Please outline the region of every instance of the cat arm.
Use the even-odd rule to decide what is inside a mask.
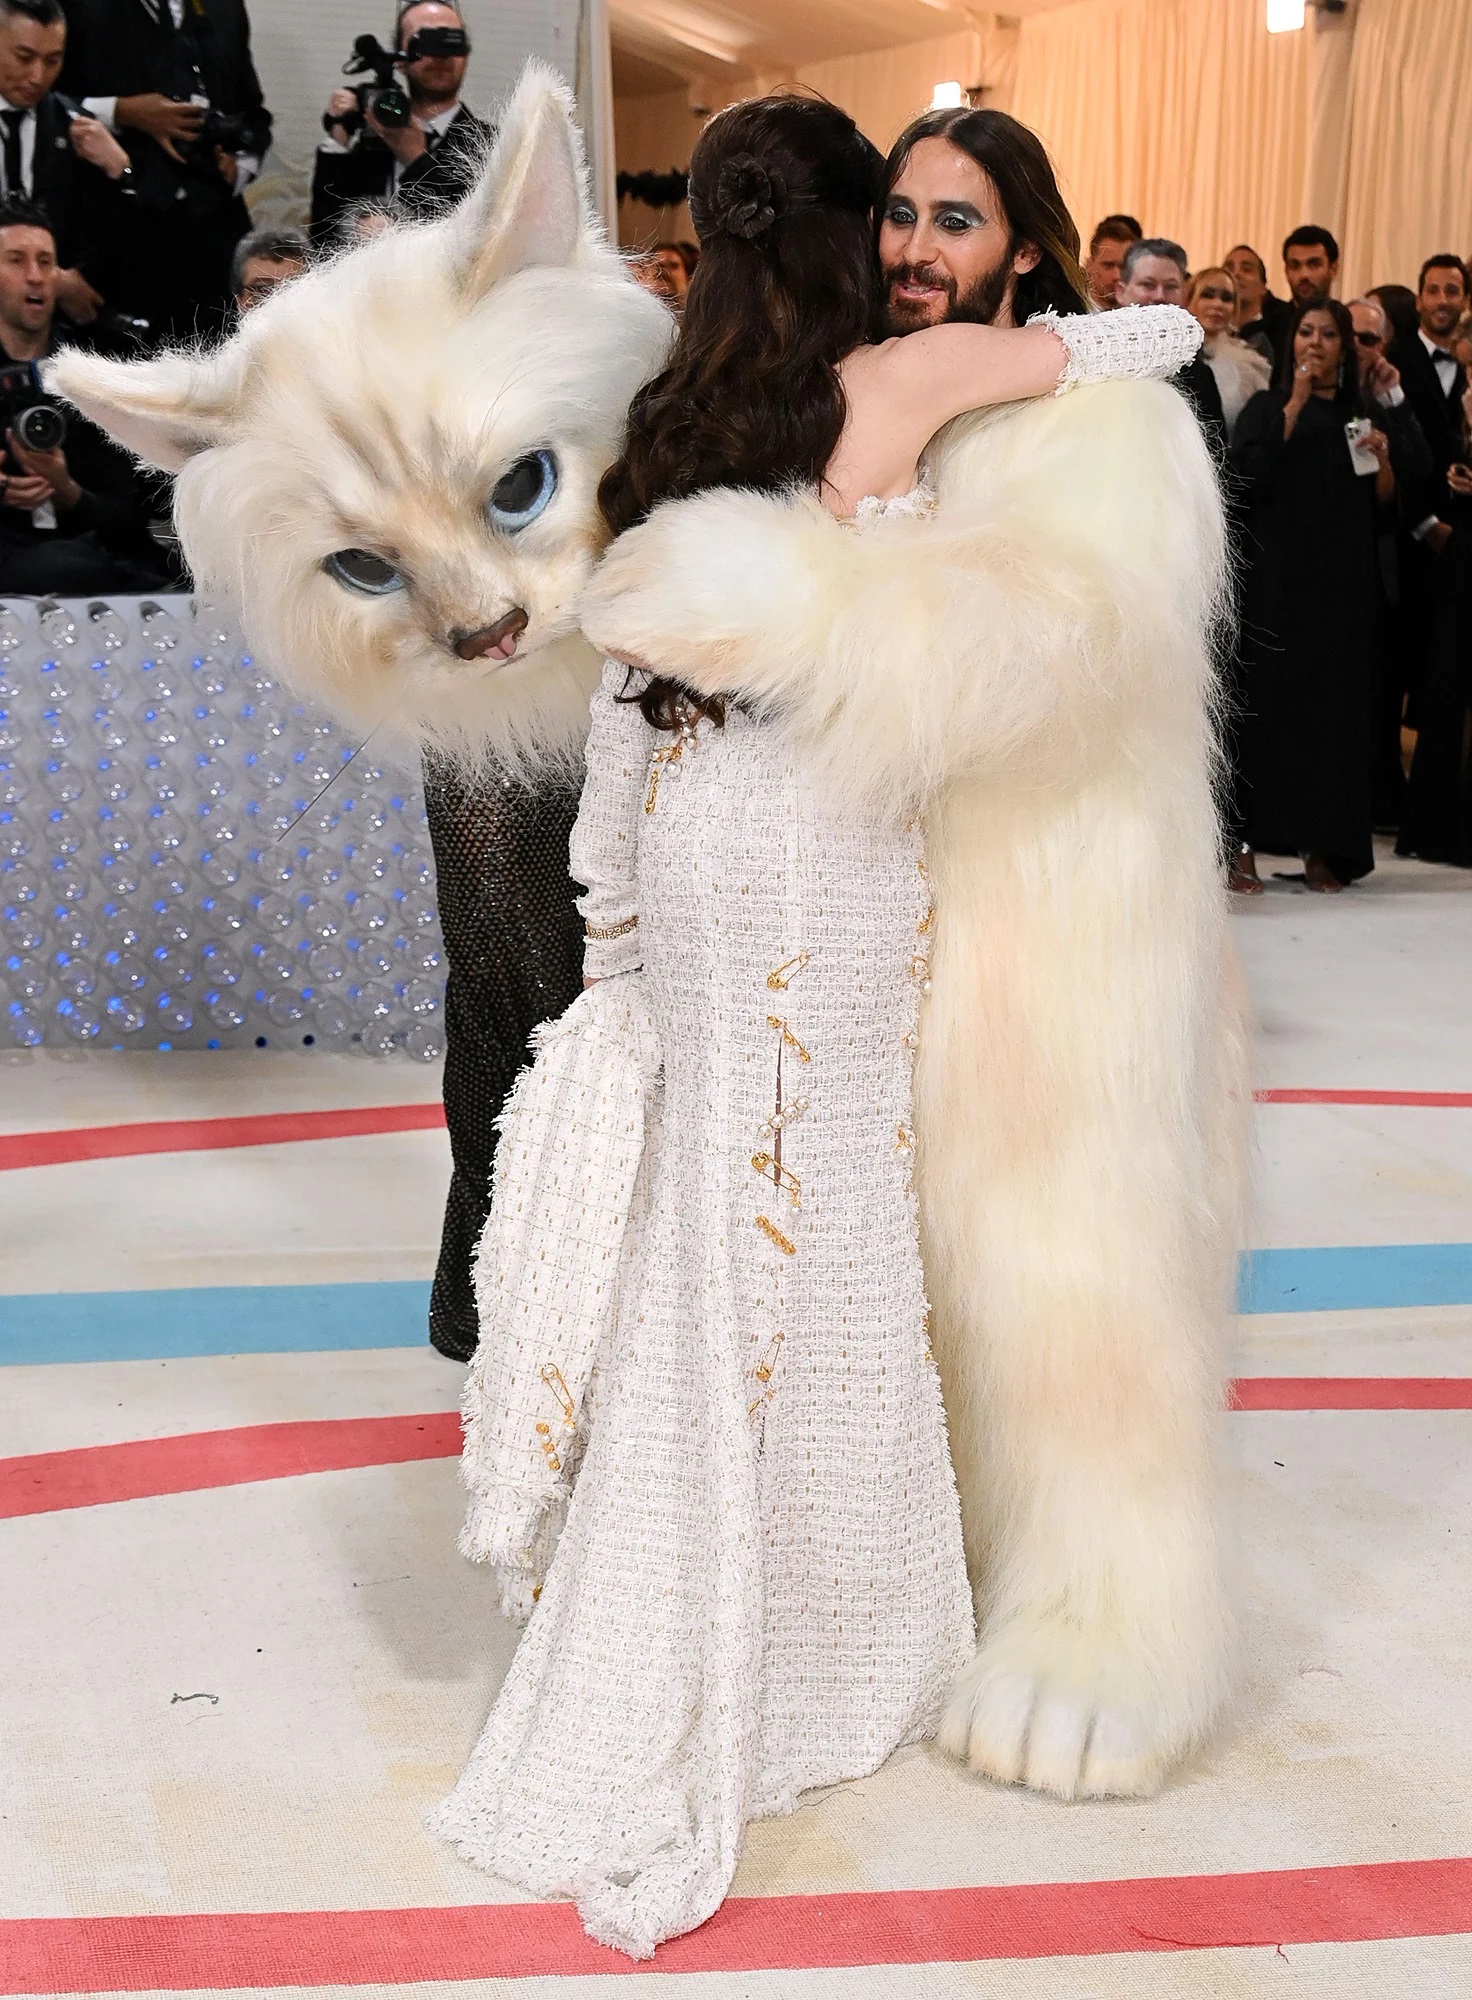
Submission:
[[[1161,703],[1203,710],[1210,670],[1206,639],[1225,577],[1221,513],[1215,474],[1186,403],[1164,382],[1114,382],[954,425],[938,452],[940,505],[928,519],[890,516],[852,527],[833,520],[814,499],[717,490],[664,506],[613,546],[583,601],[583,628],[599,645],[708,691],[736,692],[769,712],[852,804],[896,818],[910,814],[955,774],[998,772],[1045,785],[1088,759],[1100,733],[1158,719]]]
[[[638,969],[644,959],[638,924],[636,873],[638,826],[645,794],[652,734],[637,704],[618,697],[634,690],[627,667],[609,660],[591,704],[584,787],[569,846],[570,874],[586,891],[576,902],[585,924],[585,979],[594,980]]]

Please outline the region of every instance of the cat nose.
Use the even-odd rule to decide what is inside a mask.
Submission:
[[[515,653],[517,641],[528,625],[528,614],[522,607],[515,607],[493,624],[470,630],[458,626],[449,635],[450,643],[458,657],[467,661],[490,657],[509,659]]]

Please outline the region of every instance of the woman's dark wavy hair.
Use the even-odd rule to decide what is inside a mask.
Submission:
[[[1305,316],[1312,311],[1325,311],[1331,316],[1339,333],[1341,342],[1341,374],[1335,402],[1347,412],[1360,413],[1362,401],[1358,353],[1352,318],[1346,306],[1338,300],[1326,298],[1297,304],[1275,371],[1274,387],[1285,400],[1291,394],[1294,376],[1296,335]]]
[[[689,202],[701,249],[670,365],[633,400],[623,457],[606,473],[598,491],[602,514],[615,536],[642,521],[659,502],[720,486],[772,491],[817,485],[845,426],[846,403],[836,364],[878,330],[880,287],[869,226],[883,163],[847,113],[817,96],[779,95],[739,103],[713,117],[698,140],[691,160]],[[696,697],[671,680],[655,679],[638,699],[653,726],[674,728],[680,707],[723,720],[722,699]]]
[[[1087,282],[1080,264],[1080,234],[1064,202],[1046,148],[1032,130],[1001,110],[963,107],[927,111],[911,122],[896,142],[885,164],[881,198],[875,214],[876,236],[885,205],[916,144],[939,136],[970,156],[990,178],[998,193],[1013,247],[1029,242],[1041,253],[1037,267],[1016,279],[1011,308],[1013,322],[1020,326],[1037,313],[1051,310],[1065,316],[1091,311]]]

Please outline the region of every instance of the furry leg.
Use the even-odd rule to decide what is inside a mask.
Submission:
[[[940,1742],[979,1774],[1063,1796],[1148,1795],[1209,1730],[1228,1691],[1231,1625],[1223,1586],[1215,1458],[1228,1275],[1235,1238],[1242,1039],[1212,992],[1202,996],[1206,1030],[1196,1072],[1179,1048],[1142,1076],[1129,1040],[1140,1007],[1127,1010],[1086,960],[1087,941],[1053,942],[1050,981],[1008,952],[1005,921],[954,923],[955,895],[937,941],[935,995],[916,1072],[917,1160],[935,1348],[945,1390],[981,1635],[977,1654],[953,1687]],[[946,962],[947,936],[955,953],[980,948],[994,967]],[[1159,1007],[1145,1031],[1169,1039]]]

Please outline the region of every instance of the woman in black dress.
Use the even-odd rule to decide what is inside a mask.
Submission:
[[[1380,608],[1375,511],[1394,495],[1384,411],[1354,456],[1345,427],[1363,411],[1352,321],[1339,301],[1324,301],[1299,308],[1274,387],[1255,396],[1241,412],[1229,459],[1243,516],[1241,638],[1235,723],[1236,803],[1241,850],[1232,864],[1233,887],[1257,887],[1253,849],[1301,855],[1308,888],[1330,894],[1372,869],[1371,715],[1375,638]]]

